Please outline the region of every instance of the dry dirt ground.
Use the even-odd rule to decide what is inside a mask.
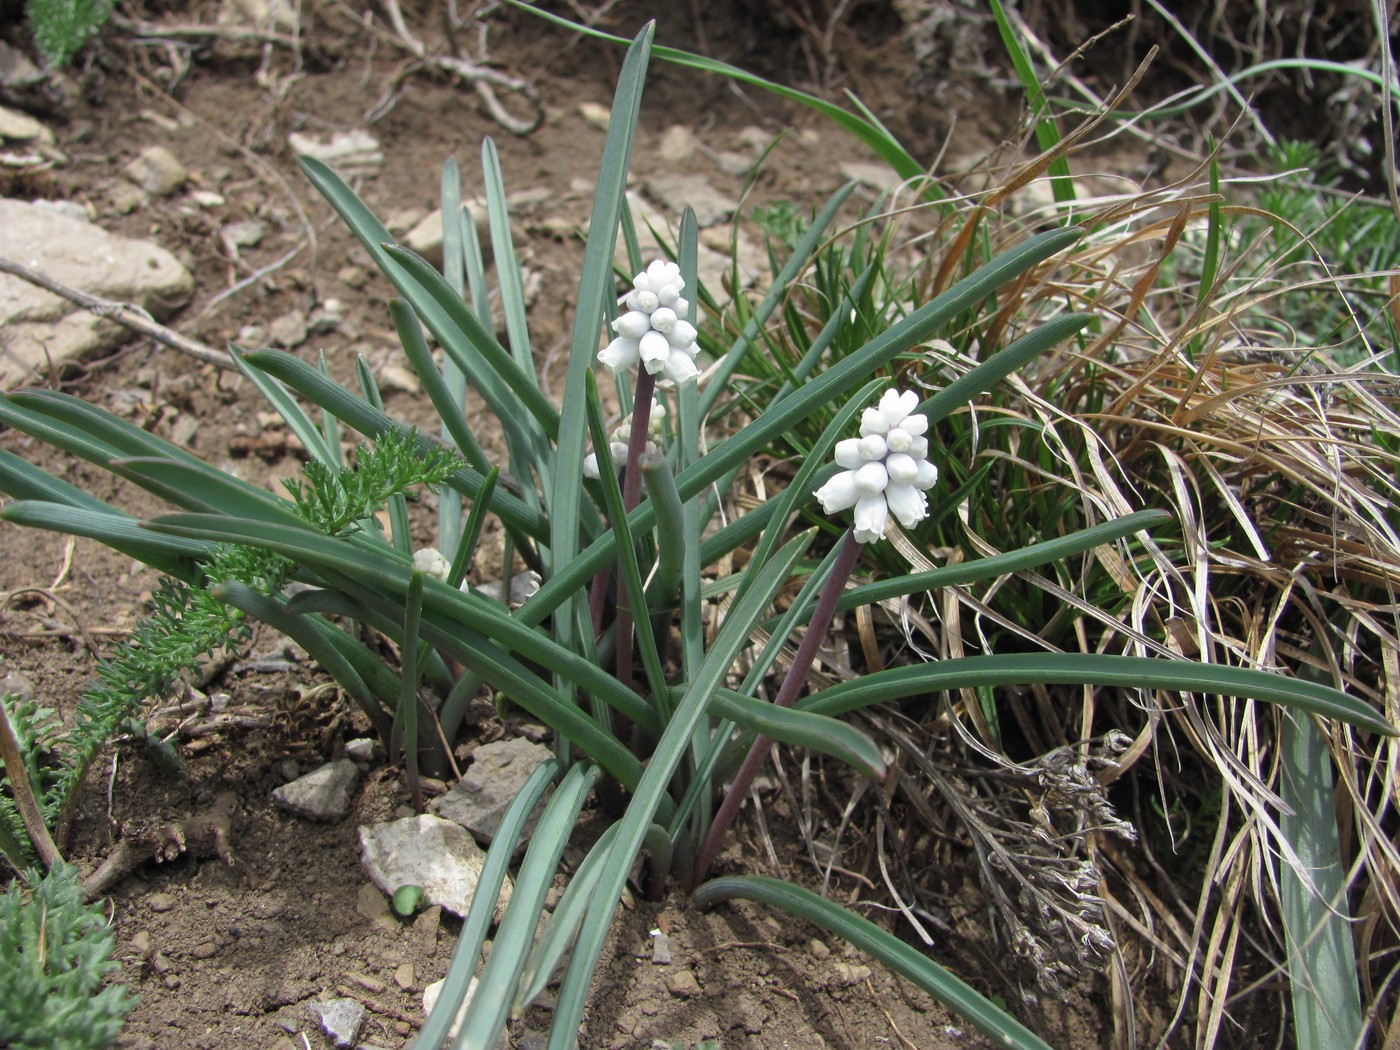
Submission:
[[[71,163],[11,191],[89,202],[107,228],[152,239],[177,253],[197,277],[196,299],[171,325],[212,345],[268,339],[278,318],[341,302],[341,321],[297,346],[308,359],[324,352],[337,377],[349,379],[357,352],[381,370],[393,360],[386,287],[295,168],[286,135],[368,127],[383,143],[384,165],[358,188],[380,215],[402,219],[435,206],[439,163],[455,152],[472,183],[481,136],[494,135],[510,189],[535,191],[518,212],[516,242],[540,288],[531,322],[544,369],[566,333],[580,243],[566,232],[585,217],[603,134],[580,116],[580,103],[608,104],[620,51],[577,39],[513,11],[492,15],[488,42],[493,63],[537,87],[544,120],[530,135],[513,136],[488,118],[471,89],[410,68],[404,52],[356,19],[370,5],[306,3],[304,53],[232,43],[117,45],[74,83],[81,89],[63,118],[47,117]],[[335,756],[363,726],[322,675],[267,630],[191,697],[193,708],[154,720],[167,734],[211,694],[237,719],[176,735],[189,775],[164,774],[139,745],[122,742],[92,770],[67,850],[74,861],[94,866],[131,824],[169,821],[205,809],[219,792],[234,791],[233,864],[190,858],[136,872],[111,893],[122,979],[141,997],[120,1045],[135,1049],[329,1046],[306,1010],[314,999],[350,995],[370,1009],[362,1039],[371,1046],[403,1047],[422,1020],[421,989],[444,973],[459,923],[449,916],[403,921],[381,914],[358,863],[357,826],[389,817],[404,804],[394,769],[373,765],[346,822],[317,826],[274,808],[269,797],[294,766],[304,772]],[[717,1038],[723,1047],[962,1048],[983,1045],[922,993],[797,923],[738,906],[699,915],[674,893],[658,905],[628,901],[601,972],[580,1045],[617,1048]],[[93,544],[6,526],[0,534],[0,673],[24,675],[44,701],[68,711],[95,665],[137,618],[155,575]],[[87,398],[262,484],[297,473],[297,448],[250,387],[231,374],[138,339],[107,359],[36,380]],[[754,132],[798,131],[776,150],[756,188],[757,199],[790,199],[805,208],[841,182],[840,161],[867,159],[853,141],[769,96],[654,62],[634,166],[640,179],[662,168],[657,146],[667,126],[685,124],[709,151],[744,150]],[[663,6],[660,42],[694,47],[787,82],[811,82],[802,34],[725,4]],[[951,120],[906,93],[910,59],[892,22],[872,19],[844,34],[832,82],[850,84],[932,156]],[[981,921],[975,879],[955,869],[945,877],[954,932],[933,949],[939,960],[989,993],[1017,999]],[[1091,981],[1066,1001],[1015,1006],[1053,1045],[1101,1045],[1109,1008]],[[749,822],[720,861],[723,868],[816,879],[776,797],[766,811],[777,868]],[[144,145],[166,144],[192,174],[188,190],[125,210],[116,171]],[[18,434],[0,433],[0,444],[137,513],[158,509],[95,469],[63,462]],[[266,235],[232,260],[218,231],[243,219],[262,222]],[[206,6],[151,5],[143,16],[168,23],[214,22]],[[514,1025],[511,1045],[537,1046],[549,1013],[537,1008]],[[387,390],[389,411],[426,424],[427,408],[410,390]],[[884,902],[875,878],[836,878],[833,894]],[[701,153],[690,164],[736,197],[742,184]],[[630,36],[647,11],[623,3],[607,22]],[[668,930],[674,962],[653,965],[650,930]],[[515,731],[483,716],[467,745]],[[409,20],[430,43],[440,36],[436,21],[410,8]],[[217,192],[224,205],[192,204],[189,188]],[[295,259],[239,287],[301,244]],[[950,85],[948,98],[968,107],[966,85]]]

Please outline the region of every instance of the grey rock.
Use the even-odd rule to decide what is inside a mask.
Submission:
[[[831,983],[840,986],[852,986],[863,982],[872,976],[871,968],[862,964],[855,964],[838,962],[833,965],[834,976]]]
[[[265,236],[266,228],[264,224],[256,220],[244,220],[225,224],[220,231],[220,239],[229,258],[238,259],[241,248],[257,246]]]
[[[578,110],[579,114],[585,122],[591,126],[600,130],[606,130],[610,123],[611,112],[609,108],[595,102],[584,102],[579,105]]]
[[[651,936],[653,940],[652,955],[652,962],[656,965],[670,965],[672,958],[669,936],[659,929],[652,931]]]
[[[442,263],[443,241],[443,221],[441,209],[437,209],[415,222],[401,240],[404,245],[436,265]],[[473,221],[484,252],[489,260],[491,248],[489,240],[489,219],[484,201],[473,199],[463,202]]]
[[[114,180],[105,189],[106,206],[112,214],[125,215],[147,205],[150,196],[138,186],[123,180]]]
[[[702,995],[702,990],[697,979],[691,970],[683,968],[666,973],[665,982],[668,991],[674,996],[680,998],[693,998]]]
[[[845,179],[856,182],[882,193],[889,191],[900,185],[903,180],[888,164],[870,161],[849,160],[841,162],[839,169]]]
[[[311,1003],[308,1008],[313,1018],[317,1020],[325,1034],[331,1038],[337,1047],[350,1047],[355,1045],[364,1022],[366,1012],[364,1007],[354,999],[346,998],[339,998],[330,1001]]]
[[[694,210],[698,225],[703,228],[725,222],[739,209],[737,200],[717,190],[704,175],[667,173],[652,176],[645,181],[645,188],[648,195],[666,210],[678,216],[687,205]]]
[[[477,984],[477,979],[472,977],[448,1033],[447,1042],[455,1042],[466,1011],[476,990]],[[424,1015],[432,1013],[441,995],[445,980],[438,980],[426,986],[422,996]]]
[[[286,33],[293,33],[297,26],[297,17],[293,5],[286,0],[224,0],[219,12],[218,21],[220,25],[241,25],[264,29],[271,29]]]
[[[35,696],[35,687],[27,676],[17,671],[10,671],[0,681],[0,694],[12,695],[21,703],[31,702]]]
[[[424,814],[360,828],[361,862],[368,875],[390,897],[403,885],[423,886],[425,899],[463,918],[469,910],[486,856],[466,831],[458,824],[431,814]],[[495,917],[499,919],[510,896],[512,884],[508,876],[502,886],[495,908]]]
[[[304,311],[293,309],[274,319],[269,326],[269,339],[275,345],[289,349],[293,349],[305,342],[308,335],[308,322]]]
[[[272,791],[273,800],[278,806],[304,818],[332,822],[342,820],[349,814],[354,790],[361,774],[357,765],[349,759],[338,759]]]
[[[659,157],[668,163],[677,164],[689,160],[697,150],[697,141],[687,126],[677,124],[669,127],[662,133],[657,150]]]
[[[378,139],[367,130],[338,131],[326,139],[300,133],[293,133],[288,136],[289,145],[298,154],[312,157],[330,165],[342,174],[369,174],[377,172],[383,165],[383,155]]]
[[[191,274],[171,253],[151,243],[116,236],[91,223],[47,208],[16,200],[0,199],[0,255],[18,261],[56,280],[100,298],[138,305],[160,321],[190,300],[194,286]],[[129,331],[62,298],[10,275],[0,275],[0,389],[9,389],[35,371],[118,346],[132,335]]]
[[[507,808],[538,766],[553,757],[550,749],[521,738],[513,738],[481,745],[472,752],[470,765],[460,781],[431,806],[436,813],[465,827],[484,845],[492,842],[499,830]],[[533,814],[522,837],[523,843],[533,831],[536,818]]]
[[[51,146],[54,141],[53,133],[43,124],[28,114],[0,106],[0,139],[21,142],[35,142]]]
[[[184,167],[170,150],[163,146],[148,146],[123,169],[123,174],[131,181],[153,196],[167,196],[178,190],[185,182],[188,176]]]
[[[373,760],[376,750],[376,741],[372,738],[357,738],[346,742],[345,748],[346,756],[354,761],[367,763]]]

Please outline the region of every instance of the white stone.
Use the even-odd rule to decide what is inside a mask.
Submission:
[[[583,120],[591,126],[601,130],[606,130],[610,122],[610,109],[597,103],[591,102],[584,102],[579,105],[578,111]]]
[[[478,983],[476,978],[472,978],[448,1032],[447,1042],[455,1042]],[[445,979],[436,981],[425,987],[422,998],[425,1015],[431,1014],[441,995],[442,989],[445,983]]]
[[[668,163],[678,164],[688,160],[693,156],[697,148],[697,141],[688,127],[679,124],[671,126],[664,131],[658,144],[657,151],[660,158]]]
[[[289,349],[293,349],[305,342],[308,335],[308,322],[304,311],[293,309],[281,315],[272,321],[269,327],[269,340],[274,345]]]
[[[698,224],[702,229],[728,220],[739,209],[737,200],[717,190],[704,175],[666,173],[650,176],[644,183],[647,194],[665,210],[672,211],[678,216],[684,208],[689,207],[694,210]]]
[[[402,238],[403,244],[435,265],[441,265],[443,257],[443,222],[441,209],[437,209],[415,223]],[[491,256],[489,240],[489,220],[484,202],[474,199],[463,203],[473,220],[485,258],[489,261]]]
[[[188,177],[185,168],[168,148],[157,145],[147,147],[123,169],[123,173],[128,179],[153,196],[168,196],[180,188]]]
[[[361,862],[370,878],[390,897],[403,885],[422,885],[426,900],[462,917],[469,911],[486,856],[464,828],[453,822],[434,815],[424,814],[360,828]],[[497,921],[503,913],[513,886],[507,876],[497,900],[495,914]]]
[[[289,144],[295,153],[317,159],[331,166],[341,173],[376,173],[383,164],[383,156],[378,139],[366,130],[351,130],[332,134],[329,138],[323,139],[312,135],[293,132],[288,137]]]
[[[286,0],[223,0],[217,21],[222,25],[244,25],[266,30],[271,29],[290,34],[296,29],[297,21],[293,5]]]
[[[91,223],[53,209],[15,200],[0,199],[0,254],[98,298],[134,304],[161,321],[189,300],[194,288],[192,275],[171,253],[151,243],[116,236]],[[133,333],[22,279],[0,274],[0,389],[9,389],[39,370],[119,346]]]
[[[54,139],[53,132],[40,122],[28,114],[0,106],[0,138],[20,142],[35,142],[46,145],[53,145]]]
[[[483,844],[490,844],[498,832],[508,807],[539,765],[553,757],[551,749],[518,737],[481,745],[472,752],[470,765],[460,781],[431,805],[434,812],[465,827]],[[539,812],[538,808],[528,821],[521,840],[522,844],[527,841],[534,828]]]
[[[327,1036],[331,1037],[337,1047],[351,1047],[355,1045],[364,1022],[366,1012],[365,1007],[352,998],[339,998],[325,1002],[316,1002],[309,1005],[309,1012],[316,1019]]]
[[[272,796],[276,804],[294,814],[310,819],[333,822],[344,819],[350,811],[354,790],[360,776],[360,770],[352,760],[340,759],[325,765],[274,790]]]

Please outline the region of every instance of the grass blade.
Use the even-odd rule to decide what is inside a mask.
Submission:
[[[807,890],[775,879],[760,877],[724,877],[704,883],[692,894],[693,903],[702,908],[727,899],[748,899],[775,907],[812,923],[877,958],[890,969],[908,979],[987,1036],[995,1045],[1023,1050],[1050,1050],[1050,1046],[1011,1016],[917,950],[862,917]]]
[[[1385,736],[1400,735],[1394,726],[1362,701],[1330,687],[1277,674],[1240,667],[1157,658],[1074,653],[1025,653],[946,659],[933,664],[896,668],[835,685],[798,703],[798,708],[834,715],[887,700],[957,689],[1037,684],[1078,685],[1166,690],[1251,698],[1346,722]]]

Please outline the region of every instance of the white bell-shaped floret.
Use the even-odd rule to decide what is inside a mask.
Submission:
[[[652,327],[650,315],[638,310],[631,310],[618,317],[612,324],[613,330],[620,336],[634,340],[639,339]]]

